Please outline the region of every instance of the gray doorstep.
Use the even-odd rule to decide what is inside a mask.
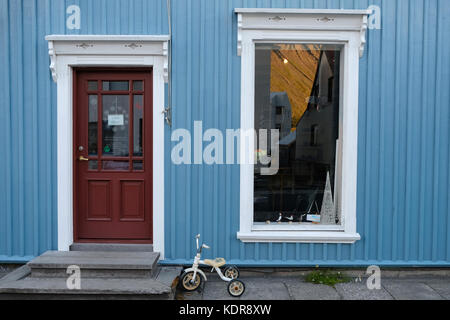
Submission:
[[[175,291],[175,280],[181,271],[182,267],[159,267],[157,263],[159,258],[159,253],[147,252],[89,252],[83,251],[61,252],[50,251],[37,258],[0,280],[0,299],[152,299],[173,299]],[[72,290],[68,288],[67,283],[68,278],[67,267],[75,265],[79,266],[81,271],[81,288]]]

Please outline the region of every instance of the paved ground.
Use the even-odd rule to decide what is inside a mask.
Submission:
[[[4,266],[0,265],[0,279],[4,277],[4,276],[18,267],[17,265],[12,265]]]
[[[304,276],[308,272],[250,272],[241,274],[241,280],[246,284],[246,291],[240,299],[245,300],[450,300],[450,269],[438,271],[433,270],[417,272],[416,270],[384,271],[385,275],[381,281],[382,288],[378,290],[368,290],[364,274],[359,271],[350,272],[353,281],[345,284],[339,284],[333,287],[308,283],[304,281]],[[231,298],[227,292],[227,283],[223,282],[215,274],[208,274],[208,280],[201,290],[189,293],[178,290],[176,296],[177,300],[227,300]],[[0,266],[0,279],[13,270],[18,266]]]
[[[450,300],[450,277],[428,277],[386,278],[382,279],[382,288],[379,290],[369,290],[366,285],[366,279],[362,279],[362,281],[339,284],[333,287],[308,283],[298,276],[266,276],[257,277],[249,277],[241,276],[241,280],[245,282],[246,287],[246,291],[240,299],[243,300],[444,300]],[[202,290],[190,293],[178,291],[176,296],[178,300],[218,300],[231,299],[227,292],[227,284],[219,279],[214,277],[209,279]]]

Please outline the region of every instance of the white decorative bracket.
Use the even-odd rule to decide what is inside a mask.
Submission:
[[[56,59],[56,54],[54,49],[54,45],[53,41],[49,41],[48,43],[50,60],[50,67],[49,65],[51,72],[53,81],[56,83],[57,82],[57,78]]]
[[[237,27],[238,31],[237,40],[237,55],[240,56],[241,56],[242,52],[242,15],[243,14],[239,13],[237,15]]]
[[[308,37],[313,41],[315,32],[317,34],[325,32],[341,32],[359,33],[359,53],[361,58],[363,54],[366,41],[366,33],[368,25],[368,15],[371,14],[371,10],[349,10],[319,9],[264,9],[239,8],[234,10],[237,15],[237,54],[241,57],[243,37],[246,31],[259,32],[268,34],[274,31],[282,31],[286,36],[286,40],[291,40],[294,33],[303,32],[308,33]]]
[[[169,77],[169,45],[168,41],[165,41],[163,44],[163,52],[164,62],[163,66],[164,72],[164,80],[167,84]]]
[[[50,61],[50,68],[53,80],[57,83],[58,73],[58,56],[72,56],[82,60],[91,57],[103,57],[103,64],[100,58],[99,65],[111,66],[105,61],[114,61],[114,57],[122,57],[126,56],[136,60],[141,60],[143,66],[147,65],[145,60],[151,57],[160,57],[164,58],[163,69],[164,82],[168,82],[168,76],[169,43],[170,37],[165,35],[146,36],[140,35],[53,35],[45,37],[48,43]]]
[[[360,58],[362,58],[363,57],[365,45],[366,43],[366,34],[368,27],[368,16],[366,15],[364,15],[362,19],[363,19],[361,26],[360,33],[360,50],[359,48]]]

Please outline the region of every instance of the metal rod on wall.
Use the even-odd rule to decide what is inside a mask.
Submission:
[[[169,36],[168,51],[169,49],[168,56],[169,54],[168,61],[168,97],[167,106],[164,111],[166,124],[167,123],[171,128],[172,124],[172,83],[171,79],[172,59],[172,50],[171,41],[172,37],[171,14],[171,0],[167,0],[167,10],[168,20]]]

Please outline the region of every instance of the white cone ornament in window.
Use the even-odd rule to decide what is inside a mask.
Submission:
[[[336,224],[335,217],[335,208],[334,206],[332,193],[330,179],[330,175],[328,171],[327,173],[326,184],[322,203],[321,214],[321,224],[328,225],[332,225]]]

